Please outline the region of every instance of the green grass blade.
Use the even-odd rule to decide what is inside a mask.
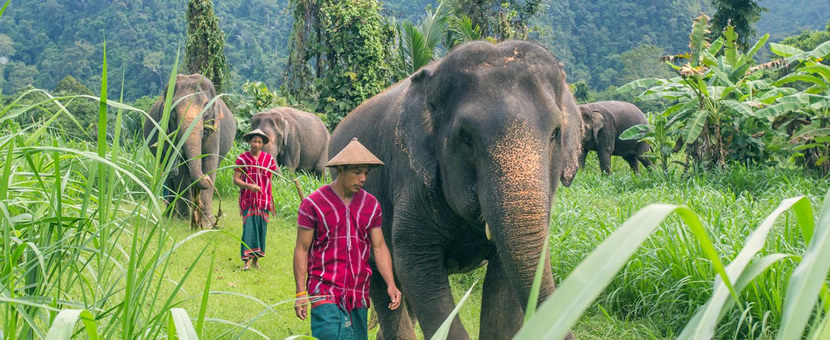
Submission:
[[[545,264],[545,258],[548,253],[549,242],[546,241],[541,252],[531,289],[530,294],[525,312],[524,324],[526,324],[535,314],[537,306],[540,287]]]
[[[677,212],[691,230],[699,242],[705,255],[719,275],[726,277],[723,267],[697,216],[686,207],[660,204],[652,204],[640,210],[604,241],[568,275],[562,284],[541,306],[532,320],[523,326],[515,338],[520,339],[555,339],[564,338],[569,329],[616,275],[642,243],[661,222],[673,212]],[[727,285],[732,290],[731,285]]]
[[[830,190],[824,197],[822,210],[820,211],[815,234],[808,244],[807,249],[800,263],[793,272],[788,285],[784,301],[781,325],[776,338],[780,340],[801,338],[807,323],[810,317],[818,295],[830,268]]]
[[[88,310],[63,310],[56,317],[46,336],[47,339],[53,340],[72,339],[75,325],[79,319],[82,321],[87,332],[87,335],[90,340],[98,340],[97,323],[93,315]]]
[[[197,320],[196,331],[200,336],[204,336],[203,331],[204,321],[206,313],[208,306],[208,300],[210,292],[210,288],[213,275],[214,266],[216,257],[216,253],[215,248],[211,257],[209,269],[202,298]]]
[[[458,313],[470,295],[477,282],[476,280],[471,286],[466,293],[451,312],[431,338],[431,340],[444,340],[447,338],[450,328],[455,317]]]
[[[4,7],[0,8],[0,17],[2,17],[2,16],[10,2],[10,0],[7,0],[3,6]]]
[[[725,269],[727,275],[733,282],[737,282],[754,256],[763,248],[769,233],[778,217],[789,209],[795,210],[799,225],[808,225],[802,228],[812,229],[812,211],[809,200],[803,196],[785,200],[761,223],[759,227],[750,234],[740,252]],[[701,319],[692,327],[694,323],[689,323],[681,334],[679,338],[704,338],[708,339],[713,337],[727,299],[730,297],[730,292],[725,282],[718,277],[715,281],[715,287],[711,296],[704,307],[698,311]],[[697,318],[697,314],[693,320]]]
[[[172,339],[193,340],[197,340],[198,338],[196,331],[193,326],[191,320],[186,311],[182,308],[174,308],[170,309],[168,325],[168,338]]]

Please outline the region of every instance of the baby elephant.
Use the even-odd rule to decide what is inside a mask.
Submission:
[[[313,172],[317,177],[322,177],[326,169],[325,165],[328,160],[328,147],[330,135],[320,118],[311,113],[306,112],[287,107],[279,107],[255,114],[251,119],[251,130],[260,129],[268,135],[270,142],[262,147],[262,150],[270,154],[277,162],[278,166],[284,166],[293,171],[302,170]]]
[[[648,124],[647,119],[640,109],[630,103],[618,101],[605,101],[580,105],[579,107],[583,121],[583,126],[585,133],[582,144],[583,150],[579,160],[580,169],[584,166],[585,159],[589,151],[594,150],[598,155],[601,169],[606,175],[611,173],[611,155],[623,157],[629,164],[634,173],[639,173],[638,160],[648,167],[652,163],[642,155],[651,148],[647,143],[635,140],[623,140],[619,139],[620,134],[627,129],[638,124]]]

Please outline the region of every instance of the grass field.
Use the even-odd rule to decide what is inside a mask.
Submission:
[[[589,158],[587,168],[581,172],[571,187],[560,189],[552,212],[550,241],[553,271],[558,283],[591,251],[633,213],[651,203],[661,202],[687,205],[700,214],[724,262],[731,258],[749,233],[784,198],[806,194],[817,206],[828,185],[826,179],[814,178],[800,171],[777,168],[747,168],[735,166],[728,170],[691,175],[647,173],[634,177],[623,163],[615,160],[613,174],[608,177],[599,176],[595,158]],[[714,271],[699,253],[694,238],[682,227],[677,218],[672,218],[653,235],[581,319],[574,330],[578,339],[606,339],[612,336],[621,339],[674,338],[711,293]],[[284,338],[291,335],[308,334],[310,325],[294,317],[292,302],[294,288],[291,264],[295,234],[294,218],[299,200],[290,180],[278,180],[276,205],[282,208],[269,224],[267,257],[262,261],[262,271],[240,272],[239,239],[242,232],[235,197],[225,194],[223,208],[227,215],[222,221],[221,233],[201,236],[178,249],[167,278],[175,282],[192,261],[191,255],[206,247],[216,253],[207,318],[247,325],[269,338]],[[767,338],[776,327],[785,281],[793,265],[782,264],[744,293],[748,310],[731,310],[718,329],[719,338]],[[453,276],[451,282],[457,300],[474,282],[479,281],[461,312],[462,322],[475,339],[478,334],[478,317],[484,269],[480,268],[470,273]],[[801,249],[805,246],[796,235],[794,221],[783,217],[769,238],[767,252]],[[191,316],[197,314],[210,260],[202,260],[184,286],[185,307]],[[255,332],[219,322],[207,322],[208,338],[238,337],[258,338]],[[184,222],[167,221],[171,237],[181,241],[194,234]],[[300,175],[307,192],[320,183]]]

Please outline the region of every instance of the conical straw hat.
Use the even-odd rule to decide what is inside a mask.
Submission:
[[[384,163],[374,155],[359,142],[357,138],[353,138],[347,146],[345,147],[326,164],[326,167],[332,167],[344,165],[365,165],[373,167],[378,166],[384,166]]]
[[[260,136],[263,140],[263,145],[269,143],[269,137],[260,129],[256,129],[254,130],[249,132],[243,135],[243,140],[247,141],[245,142],[250,142],[250,139],[255,136]]]

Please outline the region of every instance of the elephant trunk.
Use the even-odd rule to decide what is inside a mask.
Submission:
[[[550,268],[549,250],[542,254],[543,248],[548,239],[552,186],[550,172],[550,157],[547,151],[547,142],[534,137],[531,129],[514,126],[506,136],[490,148],[492,172],[482,177],[487,183],[483,183],[484,192],[479,192],[484,218],[488,224],[501,262],[521,305],[526,306],[530,293],[540,255],[546,257],[539,295],[540,303],[553,292],[554,285]]]
[[[186,133],[190,126],[194,125],[189,135],[185,136],[186,140],[183,146],[183,149],[191,181],[195,181],[195,187],[201,190],[207,190],[210,186],[209,179],[204,174],[202,168],[202,141],[204,127],[201,119],[196,120],[201,110],[195,105],[190,105],[187,109],[179,126],[181,135]]]

